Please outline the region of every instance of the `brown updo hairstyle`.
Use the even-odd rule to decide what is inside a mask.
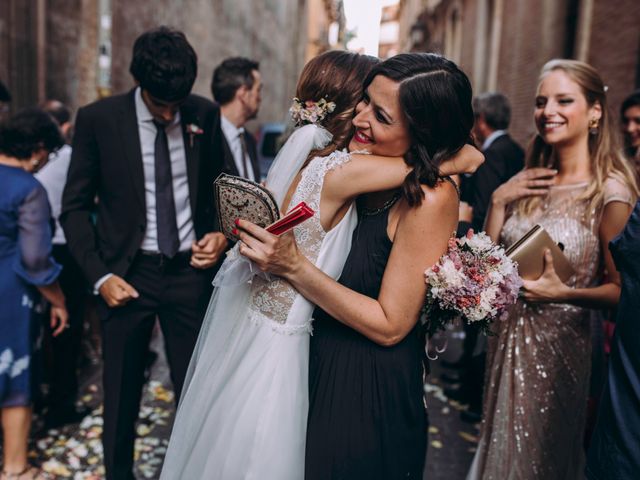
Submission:
[[[303,104],[307,101],[316,102],[324,98],[328,102],[333,102],[337,105],[333,112],[327,114],[320,124],[333,135],[331,143],[322,149],[311,151],[310,158],[328,155],[334,151],[346,148],[354,132],[352,121],[356,105],[362,98],[364,81],[371,69],[380,61],[374,57],[353,52],[335,50],[326,52],[311,59],[305,66],[301,74],[297,85],[296,96]]]

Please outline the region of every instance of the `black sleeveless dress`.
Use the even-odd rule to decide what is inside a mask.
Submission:
[[[310,373],[309,377],[310,401],[306,449],[305,476],[306,480],[372,480],[421,479],[424,466],[427,437],[427,418],[423,400],[423,342],[418,324],[397,346],[382,347],[334,319],[318,307],[314,313],[313,333],[310,346]],[[380,211],[367,213],[361,208],[359,222],[353,235],[352,247],[339,282],[352,290],[377,299],[392,245],[387,233],[388,214],[392,204]]]

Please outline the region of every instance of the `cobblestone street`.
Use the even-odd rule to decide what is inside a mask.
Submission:
[[[35,421],[36,430],[30,455],[35,462],[42,464],[44,470],[56,478],[65,478],[97,480],[103,477],[101,434],[102,428],[101,405],[101,365],[96,365],[84,370],[80,400],[83,406],[91,408],[93,412],[79,424],[67,426],[61,429],[45,431],[41,430],[41,422]],[[464,479],[475,450],[477,427],[462,422],[459,418],[460,405],[446,398],[437,380],[442,370],[437,359],[432,364],[431,382],[425,386],[431,425],[429,432],[429,445],[424,479],[433,480],[453,480]],[[173,394],[170,387],[168,369],[164,355],[161,336],[155,335],[151,349],[159,354],[152,368],[150,378],[145,387],[142,407],[137,427],[138,437],[136,444],[136,474],[138,479],[158,479],[166,449],[173,416]],[[459,351],[460,339],[452,338],[442,358],[455,361]]]

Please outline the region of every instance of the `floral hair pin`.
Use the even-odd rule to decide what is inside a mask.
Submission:
[[[303,102],[295,96],[293,99],[293,103],[289,111],[296,126],[299,126],[307,124],[319,124],[327,115],[335,110],[336,106],[335,102],[330,102],[323,98],[316,102],[309,100]]]
[[[186,126],[186,130],[189,135],[190,145],[190,147],[193,147],[194,141],[194,136],[203,134],[204,132],[197,124],[191,123]]]

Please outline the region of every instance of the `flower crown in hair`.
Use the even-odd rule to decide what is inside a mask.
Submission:
[[[327,115],[335,110],[336,106],[335,102],[329,102],[323,98],[316,102],[309,100],[303,102],[294,96],[292,105],[289,110],[289,111],[296,126],[300,126],[308,124],[319,124]]]

